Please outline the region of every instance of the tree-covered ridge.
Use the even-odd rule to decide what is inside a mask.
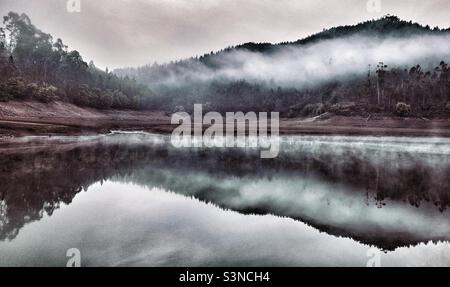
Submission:
[[[449,114],[450,106],[446,104],[450,99],[449,67],[443,59],[434,60],[425,67],[413,61],[401,68],[390,63],[367,62],[366,71],[357,76],[339,78],[339,74],[330,80],[314,86],[285,86],[272,80],[254,81],[244,78],[232,79],[208,77],[217,71],[226,70],[235,65],[243,65],[238,61],[248,56],[257,56],[257,63],[261,58],[270,59],[283,51],[312,46],[330,40],[342,40],[358,38],[360,42],[371,40],[381,42],[386,39],[403,40],[410,43],[423,35],[425,41],[430,37],[450,37],[450,29],[432,28],[408,21],[402,20],[395,16],[388,15],[380,19],[368,21],[354,25],[331,28],[297,41],[276,44],[264,43],[247,43],[187,59],[163,64],[156,63],[136,68],[125,68],[114,71],[120,75],[134,77],[138,82],[149,85],[157,95],[164,98],[163,104],[166,109],[176,106],[185,106],[188,111],[195,102],[202,102],[212,109],[223,112],[232,110],[257,111],[278,111],[287,116],[298,116],[315,115],[325,112],[341,112],[344,105],[347,112],[351,108],[351,114],[367,114],[371,112],[381,112],[427,116]],[[196,75],[204,75],[205,80]]]
[[[401,68],[388,62],[382,63],[375,62],[363,67],[359,75],[345,75],[345,66],[339,66],[327,80],[311,85],[282,85],[265,74],[265,80],[252,80],[240,75],[228,78],[211,74],[239,66],[250,57],[256,57],[256,62],[274,59],[279,51],[294,50],[300,47],[309,47],[335,39],[344,43],[351,37],[360,37],[348,46],[371,40],[376,41],[387,38],[397,40],[405,39],[406,43],[413,43],[411,36],[426,36],[424,42],[434,36],[443,38],[445,46],[450,35],[450,29],[431,28],[390,16],[353,25],[332,28],[297,41],[277,44],[261,43],[248,43],[201,56],[164,64],[156,64],[135,68],[118,69],[113,73],[96,68],[93,63],[86,63],[78,51],[68,49],[61,39],[56,39],[34,26],[27,15],[10,12],[4,19],[4,27],[0,27],[0,101],[33,99],[45,102],[60,100],[83,106],[105,109],[138,109],[171,111],[182,105],[188,112],[195,103],[203,103],[206,110],[213,110],[221,112],[234,111],[278,111],[284,116],[311,116],[329,112],[347,115],[366,115],[373,112],[433,117],[450,114],[450,68],[444,59],[435,59],[425,67],[411,61]],[[294,81],[302,81],[301,75],[297,75],[298,67],[288,66],[292,56],[302,58],[298,55],[287,53],[281,64],[277,62],[272,68],[294,74]],[[322,68],[328,73],[332,68],[327,59]],[[247,66],[259,73],[250,61]],[[319,55],[327,54],[321,51]],[[434,54],[433,46],[430,51]]]
[[[127,77],[121,78],[112,73],[98,69],[93,63],[86,63],[78,51],[68,49],[61,39],[54,40],[52,36],[40,30],[32,24],[30,19],[27,15],[10,12],[3,20],[4,27],[0,28],[0,100],[23,99],[33,98],[45,102],[56,100],[72,102],[78,105],[105,109],[110,108],[130,108],[135,109],[140,107],[141,103],[151,96],[151,91],[147,87],[138,84],[133,80]]]
[[[424,26],[415,22],[403,20],[393,15],[387,15],[379,19],[375,19],[363,22],[353,25],[347,25],[335,27],[329,29],[325,29],[321,32],[313,34],[304,38],[291,42],[282,42],[277,44],[265,43],[258,43],[250,42],[224,49],[223,51],[229,51],[235,49],[243,49],[254,52],[267,53],[273,52],[282,47],[304,45],[315,43],[324,40],[329,40],[343,37],[347,37],[361,33],[372,36],[377,35],[387,36],[406,37],[413,34],[425,33],[430,34],[440,34],[450,32],[450,28],[442,29],[438,27],[431,28],[429,25]],[[204,60],[212,54],[207,54],[202,57]]]

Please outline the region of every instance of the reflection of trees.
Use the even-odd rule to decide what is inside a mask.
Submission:
[[[74,196],[83,189],[87,189],[89,185],[101,180],[105,180],[113,175],[124,175],[141,155],[144,149],[137,149],[133,150],[114,146],[94,145],[87,147],[81,147],[70,149],[59,149],[53,147],[38,152],[20,153],[1,155],[0,178],[0,199],[4,204],[0,226],[0,240],[14,238],[22,226],[27,222],[41,219],[44,212],[50,215],[58,208],[61,203],[70,204]]]
[[[189,181],[176,177],[185,174],[204,174],[212,180],[245,177],[252,180],[275,177],[280,174],[291,176],[319,178],[323,182],[344,184],[353,192],[367,192],[379,201],[389,198],[396,201],[403,201],[414,206],[418,206],[425,201],[433,202],[441,211],[449,206],[450,167],[443,165],[434,165],[420,159],[390,154],[380,154],[375,161],[366,155],[349,152],[331,155],[332,151],[318,153],[298,152],[280,153],[278,158],[271,160],[259,159],[259,151],[245,152],[234,149],[197,150],[173,149],[164,145],[136,144],[127,145],[118,143],[99,142],[94,144],[65,148],[57,145],[31,152],[19,152],[0,155],[2,163],[0,167],[0,239],[13,239],[26,222],[41,219],[44,213],[51,214],[62,203],[69,204],[77,193],[96,182],[113,178],[123,181],[129,181],[153,187],[161,187],[179,193],[193,195],[201,200],[211,202],[226,208],[232,208],[225,203],[224,199],[238,192],[231,187],[225,188],[215,185],[196,185]],[[389,249],[408,243],[418,243],[415,238],[386,238],[363,234],[357,231],[329,226],[313,218],[297,218],[331,234],[350,236],[361,241]],[[245,213],[273,213],[277,215],[288,216],[281,211],[273,209],[269,202],[263,206],[250,206],[237,211]]]

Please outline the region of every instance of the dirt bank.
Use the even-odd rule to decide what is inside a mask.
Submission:
[[[73,104],[61,102],[55,102],[47,104],[35,102],[23,102],[12,101],[4,103],[0,103],[0,135],[9,135],[14,136],[38,134],[86,134],[106,132],[116,129],[132,130],[133,129],[142,129],[156,132],[170,130],[170,117],[163,112],[145,112],[129,110],[109,110],[107,111],[88,108],[81,108]]]
[[[170,133],[175,126],[170,124],[170,114],[165,112],[150,112],[126,110],[110,110],[106,111],[79,107],[68,103],[56,102],[47,104],[35,102],[22,102],[13,101],[0,104],[0,136],[44,135],[61,134],[74,135],[104,133],[114,130],[141,130],[159,133]],[[374,115],[368,118],[339,116],[327,114],[313,118],[280,119],[280,134],[328,134],[351,135],[386,135],[409,136],[441,136],[450,137],[450,119],[429,119],[389,117]]]

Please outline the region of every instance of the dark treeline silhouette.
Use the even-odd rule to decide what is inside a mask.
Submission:
[[[388,63],[372,63],[366,76],[361,75],[342,79],[332,79],[319,84],[305,87],[284,86],[272,81],[252,81],[243,77],[230,79],[215,78],[195,79],[191,76],[206,75],[231,64],[223,62],[224,56],[237,51],[255,53],[268,57],[287,47],[298,47],[323,41],[356,35],[365,35],[372,38],[383,37],[402,37],[414,35],[448,35],[450,31],[400,20],[393,15],[355,25],[332,28],[297,41],[277,44],[261,43],[248,43],[201,56],[165,64],[155,64],[136,68],[117,69],[114,73],[97,69],[93,63],[86,63],[77,50],[69,51],[60,38],[55,40],[48,34],[35,27],[27,15],[10,12],[4,19],[4,28],[0,28],[0,101],[32,99],[47,102],[58,100],[70,102],[78,105],[103,109],[138,109],[172,111],[180,107],[191,112],[195,103],[203,103],[206,110],[225,111],[279,111],[284,117],[313,116],[328,112],[344,115],[367,115],[371,113],[384,113],[402,116],[420,116],[424,117],[443,116],[450,113],[450,77],[449,67],[445,61],[433,63],[433,69],[412,63],[409,68],[390,67]]]

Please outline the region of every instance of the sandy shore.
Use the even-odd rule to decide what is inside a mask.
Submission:
[[[71,104],[59,102],[47,104],[32,102],[9,102],[0,104],[0,137],[32,135],[49,135],[60,134],[75,135],[105,133],[115,130],[140,130],[158,133],[169,133],[177,126],[170,124],[170,113],[164,112],[153,112],[117,110],[110,110],[106,111],[86,108],[81,108]],[[280,134],[325,134],[348,135],[363,135],[422,136],[435,136],[450,137],[450,119],[429,119],[389,117],[373,115],[369,118],[328,115],[324,117],[280,119]]]

